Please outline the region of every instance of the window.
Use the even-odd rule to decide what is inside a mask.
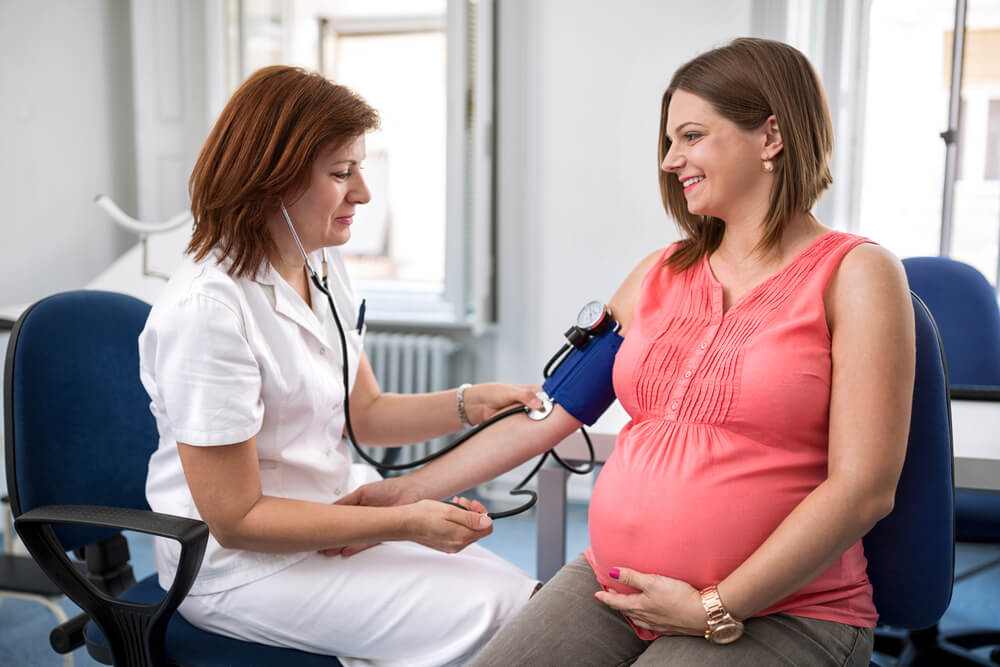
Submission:
[[[966,22],[963,69],[961,84],[961,112],[952,226],[951,257],[975,265],[993,284],[997,285],[1000,238],[1000,188],[997,150],[1000,146],[1000,108],[1000,0],[975,0],[969,3]],[[949,48],[948,67],[950,63],[951,30],[946,40]]]
[[[1000,0],[968,0],[963,30],[964,50],[959,98],[954,101],[959,122],[954,149],[954,190],[949,223],[945,211],[947,150],[941,134],[949,127],[953,39],[956,23],[956,2],[935,0],[859,0],[864,39],[859,50],[864,53],[854,84],[859,91],[856,110],[860,123],[856,141],[844,144],[838,134],[838,151],[848,150],[848,180],[857,194],[856,213],[848,220],[848,228],[882,243],[901,257],[946,254],[973,265],[997,285],[1000,238]],[[843,187],[844,179],[838,179],[837,188]]]
[[[359,91],[381,114],[383,129],[368,136],[366,174],[374,196],[370,205],[359,208],[351,242],[343,249],[350,262],[354,279],[403,282],[415,290],[430,292],[442,290],[445,276],[447,58],[443,5],[441,13],[426,17],[398,18],[380,25],[358,24],[348,19],[321,19],[321,71],[330,78]]]
[[[988,104],[986,133],[987,139],[985,157],[984,180],[1000,181],[1000,99],[990,99]]]
[[[945,156],[945,145],[939,134],[948,124],[950,74],[950,48],[947,36],[955,23],[953,2],[912,2],[901,0],[873,0],[870,11],[865,103],[861,110],[864,133],[858,162],[860,180],[857,232],[885,245],[899,256],[937,255],[939,250]]]
[[[235,86],[258,67],[282,62],[312,69],[356,90],[380,112],[383,128],[368,136],[365,174],[373,194],[372,202],[358,209],[351,241],[342,249],[357,290],[367,299],[369,320],[471,326],[474,330],[492,318],[492,44],[492,3],[488,0],[415,0],[373,3],[368,0],[230,0],[231,50],[238,52]]]
[[[243,48],[240,53],[243,64],[243,71],[238,73],[240,83],[253,72],[262,67],[284,61],[283,41],[283,21],[284,9],[282,0],[242,0],[242,20],[239,33],[243,38]]]

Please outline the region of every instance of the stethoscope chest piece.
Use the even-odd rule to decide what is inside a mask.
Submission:
[[[553,410],[554,404],[552,400],[545,391],[536,392],[536,396],[542,401],[542,409],[532,409],[527,411],[527,416],[534,421],[539,421],[543,420],[549,416]]]

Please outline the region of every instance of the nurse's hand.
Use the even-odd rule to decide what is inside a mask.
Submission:
[[[498,413],[519,404],[534,409],[542,409],[542,402],[535,394],[543,389],[538,385],[516,385],[500,383],[483,383],[469,386],[464,392],[463,397],[468,418],[473,425],[478,425]]]
[[[411,486],[406,485],[402,478],[389,478],[363,485],[339,499],[334,504],[344,505],[393,506],[414,504],[422,499],[420,493]],[[327,556],[339,555],[346,557],[354,555],[379,543],[360,543],[319,551]],[[460,504],[475,513],[486,513],[486,508],[481,503],[463,498],[456,497],[451,500]]]
[[[703,635],[707,624],[706,616],[699,592],[689,584],[683,581],[659,575],[642,573],[625,568],[613,568],[610,576],[626,586],[637,589],[637,593],[622,593],[602,590],[595,594],[596,599],[628,617],[636,626],[664,635]]]
[[[417,503],[401,507],[408,515],[405,523],[408,539],[428,547],[447,553],[456,553],[476,541],[489,535],[493,529],[492,520],[485,514],[432,500],[422,500]]]
[[[411,490],[399,483],[398,478],[389,478],[363,485],[333,503],[339,505],[390,506],[409,504],[417,502],[421,498]],[[347,545],[318,551],[324,555],[330,557],[338,555],[347,557],[377,545],[378,542]]]

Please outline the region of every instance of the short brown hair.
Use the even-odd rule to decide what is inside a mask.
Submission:
[[[806,57],[792,46],[776,41],[752,38],[737,38],[727,45],[704,53],[683,65],[676,71],[662,99],[659,141],[659,162],[661,166],[670,147],[666,123],[669,104],[675,91],[684,90],[708,102],[716,112],[746,130],[759,128],[771,114],[775,116],[782,136],[783,151],[772,160],[775,168],[770,204],[763,223],[764,231],[758,250],[768,250],[778,244],[785,224],[795,213],[809,212],[819,197],[832,183],[829,161],[833,148],[833,132],[828,105],[818,76]],[[723,221],[718,218],[689,214],[682,186],[677,178],[659,170],[661,196],[665,208],[687,235],[667,262],[676,271],[683,270],[720,245],[724,231]]]
[[[311,168],[320,151],[329,146],[339,146],[379,126],[377,112],[352,90],[328,80],[319,74],[288,66],[270,66],[258,70],[243,83],[228,102],[204,144],[189,181],[194,232],[186,251],[199,261],[215,248],[232,261],[228,272],[235,276],[254,275],[275,247],[266,227],[266,216],[277,208],[281,198],[303,191],[308,185]]]

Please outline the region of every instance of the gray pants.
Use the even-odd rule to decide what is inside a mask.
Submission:
[[[581,555],[561,569],[492,639],[468,666],[473,667],[617,667],[626,665],[684,667],[843,666],[868,666],[873,646],[873,630],[834,622],[780,614],[752,618],[746,621],[744,635],[733,644],[722,646],[711,644],[702,637],[684,636],[665,636],[650,642],[639,639],[620,613],[597,601],[593,595],[600,587],[586,559]]]

